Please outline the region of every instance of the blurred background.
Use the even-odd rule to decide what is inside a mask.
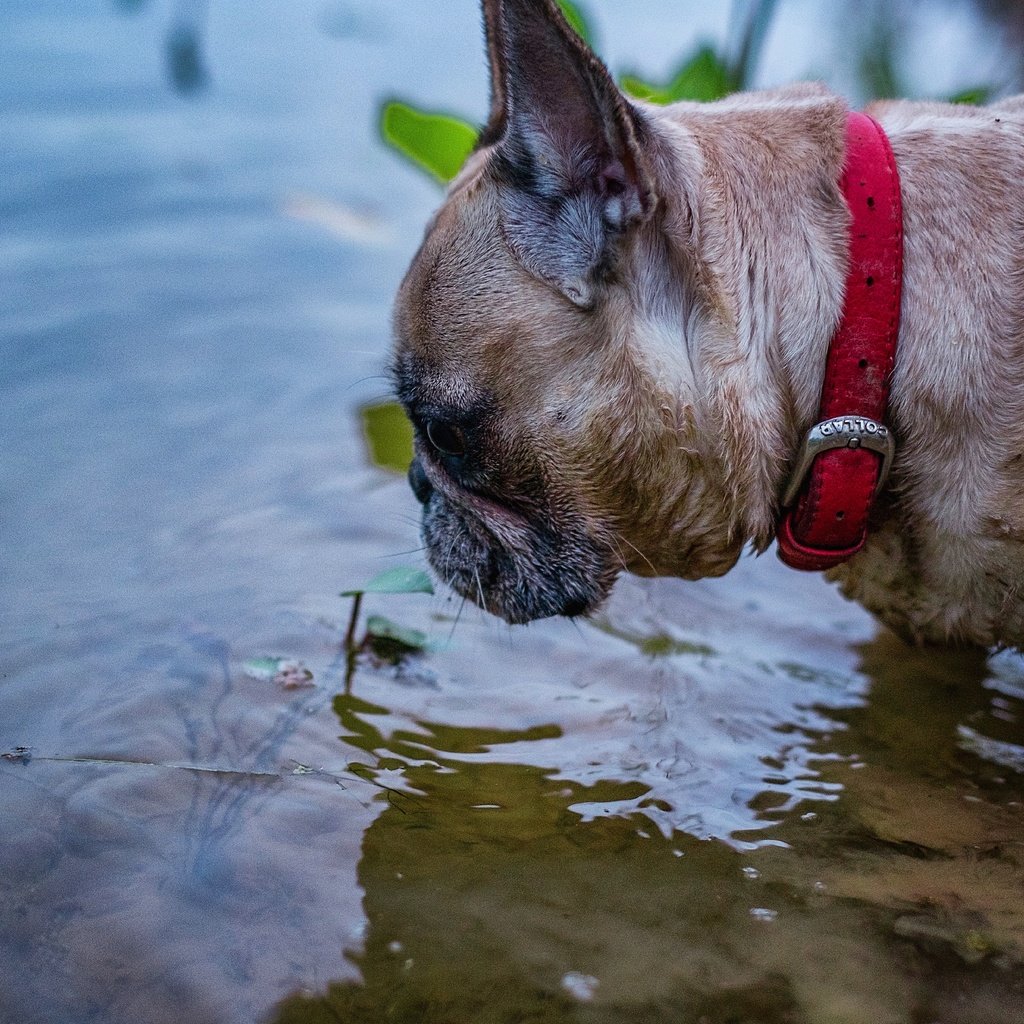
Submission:
[[[1019,1020],[1024,989],[1022,665],[1019,658],[909,652],[826,586],[760,558],[710,583],[625,580],[595,619],[510,629],[444,594],[366,594],[358,654],[343,649],[352,601],[338,594],[394,566],[422,567],[416,507],[401,472],[408,434],[384,404],[391,298],[442,188],[380,125],[386,102],[478,123],[486,111],[486,69],[474,0],[5,0],[0,11],[0,764],[0,1020],[24,1023],[294,1021],[1000,1021]],[[1020,87],[1022,5],[999,3],[589,1],[578,5],[594,44],[615,73],[664,89],[695,65],[720,83],[760,86],[818,77],[859,104],[878,94],[979,100]]]

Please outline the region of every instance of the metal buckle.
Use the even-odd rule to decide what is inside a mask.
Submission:
[[[795,501],[816,457],[828,450],[840,448],[864,448],[882,455],[882,463],[874,494],[879,492],[889,473],[895,453],[895,442],[891,432],[885,425],[862,416],[838,416],[815,424],[809,431],[800,450],[782,500],[783,507],[788,507]]]

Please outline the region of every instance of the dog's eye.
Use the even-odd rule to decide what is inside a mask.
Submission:
[[[461,429],[456,426],[440,421],[428,421],[425,428],[426,435],[431,445],[440,453],[451,457],[460,458],[466,455],[466,446],[465,437]]]

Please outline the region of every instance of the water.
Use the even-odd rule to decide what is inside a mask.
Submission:
[[[909,652],[817,580],[753,559],[719,582],[624,581],[595,621],[509,628],[443,595],[367,598],[365,609],[430,633],[432,650],[394,666],[364,655],[351,680],[339,648],[349,609],[337,593],[394,564],[419,564],[415,505],[401,476],[368,460],[359,411],[382,396],[390,298],[438,192],[376,143],[373,109],[391,93],[479,118],[485,82],[473,5],[310,2],[178,6],[201,25],[197,92],[175,92],[162,62],[174,11],[162,4],[8,0],[0,14],[0,345],[2,349],[0,552],[0,1022],[496,1021],[1015,1022],[1024,1004],[1024,668],[1019,658]],[[726,9],[686,10],[660,0],[638,11],[597,4],[601,42],[614,64],[663,71],[695,37],[725,33]],[[785,4],[763,67],[767,80],[815,68],[812,47],[831,23],[815,7]],[[932,92],[961,85],[956,68],[989,77],[1001,51],[988,45],[982,58],[946,60]],[[988,38],[962,11],[922,37],[941,41],[958,24],[970,39]],[[301,665],[286,681],[253,667],[269,657]]]

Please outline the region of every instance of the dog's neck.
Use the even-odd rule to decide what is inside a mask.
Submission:
[[[662,218],[673,223],[667,238],[683,237],[677,225],[689,221],[689,244],[674,249],[675,268],[696,300],[677,307],[692,371],[692,381],[680,382],[696,411],[696,437],[705,457],[718,463],[734,532],[763,550],[774,536],[782,487],[804,434],[816,418],[829,342],[840,319],[847,254],[847,214],[839,188],[846,109],[840,100],[805,85],[782,93],[738,97],[735,102],[710,108],[687,106],[655,114],[665,144],[658,169],[663,181],[683,182],[683,187],[661,191],[666,198]]]

